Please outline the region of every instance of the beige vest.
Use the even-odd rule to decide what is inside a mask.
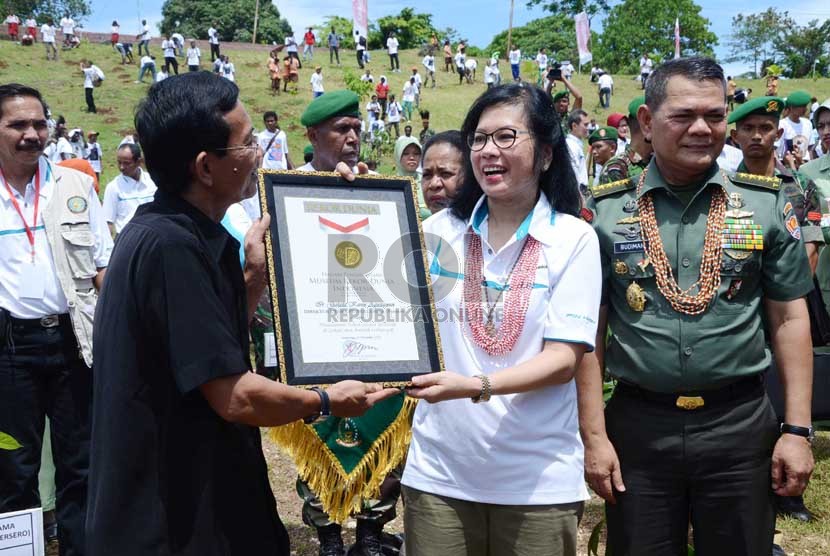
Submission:
[[[97,297],[92,279],[98,274],[95,262],[95,237],[90,224],[88,201],[93,184],[92,179],[81,172],[55,165],[50,165],[54,174],[55,188],[43,213],[44,225],[61,288],[68,302],[69,314],[81,354],[87,366],[92,367],[92,327]]]

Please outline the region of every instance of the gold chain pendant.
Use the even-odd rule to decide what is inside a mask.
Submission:
[[[643,312],[645,307],[646,299],[644,291],[641,286],[634,281],[632,281],[626,290],[626,299],[629,306],[634,312]]]

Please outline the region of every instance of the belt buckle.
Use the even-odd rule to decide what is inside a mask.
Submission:
[[[699,396],[687,397],[689,396],[678,396],[676,400],[676,407],[686,410],[695,410],[705,405],[703,397]]]
[[[54,328],[59,326],[59,317],[56,315],[48,315],[40,319],[40,325],[44,328]]]

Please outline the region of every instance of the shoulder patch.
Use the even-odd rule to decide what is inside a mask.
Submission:
[[[730,179],[735,183],[743,185],[747,185],[766,189],[776,191],[780,189],[782,181],[780,177],[770,177],[739,172],[731,176]]]
[[[635,188],[634,180],[627,178],[624,179],[588,187],[592,196],[596,199],[615,193],[628,190]]]

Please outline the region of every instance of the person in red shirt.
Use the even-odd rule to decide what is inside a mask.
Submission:
[[[381,119],[385,120],[386,116],[387,108],[387,101],[389,90],[389,86],[386,77],[382,75],[378,83],[375,88],[377,96],[381,109]]]
[[[311,27],[309,27],[307,31],[304,35],[304,39],[303,60],[313,60],[313,48],[316,42],[316,38]]]

